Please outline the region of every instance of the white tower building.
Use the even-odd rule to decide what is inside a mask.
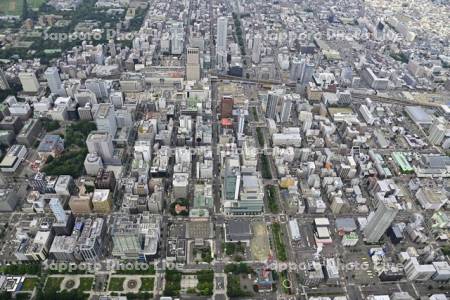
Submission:
[[[228,22],[227,17],[222,16],[217,19],[217,35],[216,46],[217,52],[222,51],[226,52],[227,50],[227,30]]]
[[[368,218],[368,222],[363,231],[367,242],[372,243],[378,242],[383,235],[391,224],[398,212],[398,209],[395,202],[392,202],[386,199],[382,199],[378,202],[378,206],[376,209]]]
[[[51,93],[61,96],[66,96],[66,94],[65,90],[62,86],[62,81],[61,81],[58,69],[55,67],[49,67],[45,72],[45,76],[49,86]]]

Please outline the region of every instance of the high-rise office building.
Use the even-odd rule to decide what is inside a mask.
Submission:
[[[103,252],[104,243],[104,239],[107,228],[105,220],[101,218],[97,218],[93,219],[87,218],[84,222],[83,230],[77,242],[77,246],[75,250],[80,258],[85,261],[96,261],[102,256]]]
[[[290,118],[291,111],[293,103],[291,95],[285,95],[283,98],[282,110],[281,111],[281,116],[280,118],[282,123],[288,122]]]
[[[110,89],[110,84],[104,80],[96,78],[89,78],[91,79],[87,79],[85,83],[86,89],[90,90],[95,93],[95,94],[98,99],[105,99],[109,97]]]
[[[291,63],[291,66],[289,78],[292,81],[298,82],[301,84],[306,84],[311,81],[312,77],[314,73],[314,68],[315,68],[314,64],[307,62],[307,60],[306,59],[302,59],[294,58]]]
[[[224,192],[225,200],[237,200],[239,196],[240,182],[241,181],[240,164],[239,159],[228,158],[225,163],[224,184]]]
[[[197,48],[187,48],[187,52],[186,71],[186,79],[189,80],[200,80],[200,60],[199,49]]]
[[[180,22],[176,22],[174,23],[173,23],[170,29],[171,35],[171,54],[176,55],[178,55],[182,54],[183,50],[184,42],[184,31],[183,24]]]
[[[123,93],[120,91],[115,91],[110,94],[110,103],[112,103],[113,104],[115,108],[120,108],[123,106],[124,102]]]
[[[265,116],[268,118],[275,119],[276,117],[279,100],[283,93],[283,90],[274,90],[268,92],[268,97]]]
[[[112,160],[114,153],[114,149],[112,141],[112,135],[107,132],[97,131],[90,133],[86,141],[87,146],[89,153],[97,153],[102,159],[106,163]]]
[[[262,45],[262,38],[260,34],[256,34],[253,39],[252,56],[252,62],[257,64],[258,63],[260,62],[261,49]]]
[[[219,51],[226,52],[227,50],[227,33],[228,21],[227,17],[222,16],[217,19],[217,33],[216,48],[219,53]]]
[[[99,131],[104,131],[109,133],[114,137],[117,131],[117,126],[114,108],[112,104],[106,103],[100,103],[94,117],[98,132]]]
[[[52,198],[49,203],[49,206],[58,223],[65,223],[67,220],[67,216],[59,199],[57,198]]]
[[[57,67],[48,67],[45,72],[45,76],[49,86],[51,93],[55,94],[59,96],[66,96],[66,92],[63,86],[62,82],[60,78],[59,72]]]
[[[80,107],[84,107],[85,105],[89,103],[91,106],[98,103],[96,94],[92,91],[88,89],[81,89],[83,90],[78,90],[74,95],[75,100],[76,100]]]
[[[442,117],[435,119],[429,131],[429,140],[431,144],[436,145],[441,145],[445,137],[450,131],[447,121]]]
[[[238,135],[242,134],[244,130],[245,120],[245,115],[246,111],[243,109],[239,109],[237,115],[237,122],[238,120],[237,129],[237,133]]]
[[[289,79],[296,82],[298,81],[301,75],[300,75],[302,71],[303,63],[304,60],[294,57],[291,62],[290,69]]]
[[[35,93],[39,91],[40,87],[39,83],[36,76],[34,72],[22,72],[18,75],[20,81],[22,85],[23,91],[29,93]]]
[[[387,198],[379,200],[376,210],[369,215],[368,222],[363,231],[367,242],[372,243],[378,242],[383,235],[389,227],[396,216],[398,212],[397,202],[389,201],[391,200]]]

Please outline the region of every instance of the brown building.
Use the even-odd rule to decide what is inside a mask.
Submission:
[[[84,185],[82,185],[79,189],[79,194],[75,196],[71,196],[69,202],[69,206],[72,211],[73,214],[86,214],[91,213],[93,208],[92,199],[92,193],[86,193],[86,189]]]
[[[223,96],[221,102],[221,118],[230,118],[232,117],[232,113],[234,102],[233,98],[230,96]]]
[[[98,172],[95,179],[95,187],[98,189],[109,189],[110,191],[114,191],[114,190],[116,183],[114,172],[110,171],[106,171],[105,169],[101,168]]]

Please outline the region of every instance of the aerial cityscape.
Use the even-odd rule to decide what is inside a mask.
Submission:
[[[202,300],[252,299],[267,300],[450,300],[450,0],[326,0],[322,1],[300,0],[0,0],[0,300],[80,300],[175,299]]]

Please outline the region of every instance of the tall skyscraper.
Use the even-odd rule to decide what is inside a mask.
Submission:
[[[227,17],[222,16],[217,19],[217,33],[216,48],[218,52],[221,51],[226,52],[227,50],[227,30],[228,22]]]
[[[428,138],[431,144],[436,145],[441,145],[445,137],[450,131],[447,121],[442,117],[435,119],[429,131],[429,136]]]
[[[200,60],[199,49],[197,48],[187,48],[186,72],[186,79],[189,80],[200,80]]]
[[[292,81],[298,82],[302,84],[306,84],[311,80],[314,73],[314,64],[307,62],[306,59],[302,59],[294,58],[291,63],[291,66],[289,78]]]
[[[7,78],[3,70],[3,69],[0,68],[0,90],[6,90],[10,89],[9,82],[8,84]]]
[[[86,80],[85,84],[86,88],[90,90],[95,93],[96,97],[100,99],[105,99],[109,97],[110,90],[110,86],[109,83],[104,80],[96,78],[91,78]]]
[[[260,61],[261,50],[262,44],[262,38],[260,34],[256,34],[253,39],[252,56],[252,62],[255,63],[259,63]]]
[[[279,99],[283,92],[282,90],[274,90],[268,92],[268,98],[267,103],[265,116],[268,118],[274,119],[276,118],[277,108],[279,101]]]
[[[239,196],[240,183],[241,179],[240,166],[239,159],[228,158],[225,163],[224,186],[224,192],[225,200],[237,200]]]
[[[49,206],[56,219],[58,222],[59,223],[65,223],[67,220],[67,216],[58,198],[52,198],[49,203]]]
[[[51,93],[61,96],[66,96],[66,93],[61,81],[58,69],[55,67],[49,67],[45,72],[45,76],[49,86]]]
[[[114,149],[112,141],[112,135],[107,132],[96,131],[91,133],[90,133],[86,141],[87,146],[89,153],[97,153],[102,159],[105,163],[109,163],[112,159],[114,154]]]
[[[292,100],[292,96],[290,95],[285,95],[283,98],[282,110],[281,111],[281,116],[280,118],[282,123],[288,122],[290,118],[291,111],[293,102]]]
[[[247,112],[243,109],[239,109],[238,112],[237,118],[238,120],[237,133],[238,135],[242,134],[244,130],[245,120],[245,112]]]
[[[378,242],[383,235],[389,227],[396,216],[398,212],[397,203],[393,202],[388,199],[381,199],[378,203],[376,210],[369,215],[368,222],[363,231],[367,242],[372,243]]]
[[[94,117],[97,128],[98,131],[102,131],[110,133],[113,137],[114,137],[117,131],[117,126],[114,108],[112,104],[106,103],[100,103]]]
[[[39,82],[34,72],[20,72],[18,76],[23,88],[23,91],[26,92],[31,93],[35,93],[39,91],[40,87]]]
[[[184,42],[184,30],[183,25],[181,22],[177,22],[173,24],[172,25],[170,30],[171,32],[171,54],[176,55],[178,55],[182,54],[183,50]]]
[[[95,93],[90,90],[86,89],[79,89],[74,95],[75,100],[76,100],[80,107],[84,107],[85,105],[89,103],[91,106],[98,103]]]

